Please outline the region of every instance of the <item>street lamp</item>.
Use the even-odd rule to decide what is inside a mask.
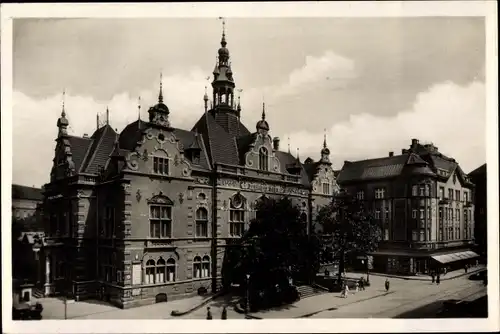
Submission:
[[[249,306],[250,308],[249,299],[249,284],[250,274],[246,274],[247,282],[246,300],[246,302],[245,309],[246,313],[249,313]]]

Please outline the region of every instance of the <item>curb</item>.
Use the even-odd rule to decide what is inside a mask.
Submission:
[[[341,305],[337,306],[339,307],[334,307],[336,309],[342,308],[342,307],[355,304],[359,302],[363,302],[366,301],[380,297],[386,296],[391,294],[395,292],[393,291],[389,291],[391,292],[385,292],[385,293],[369,297]],[[329,310],[333,307],[328,308],[313,312],[304,315],[293,317],[296,318],[302,318],[309,317],[315,314],[325,311]]]
[[[193,312],[199,309],[215,299],[225,294],[225,291],[218,293],[208,297],[200,302],[201,303],[185,311],[172,310],[170,314],[175,317],[179,317]]]
[[[379,273],[370,272],[370,275],[383,277],[387,277],[406,280],[425,281],[432,281],[427,276],[423,277],[416,277],[414,276],[410,277],[393,275],[389,274]],[[466,273],[462,273],[456,276],[451,277],[441,278],[441,281],[450,280],[469,275],[486,270],[488,268],[479,268],[481,269],[474,270]]]

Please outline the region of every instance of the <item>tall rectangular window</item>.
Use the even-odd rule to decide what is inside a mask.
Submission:
[[[330,184],[328,183],[323,183],[323,193],[327,195],[328,195],[332,194],[330,192]]]
[[[384,230],[384,240],[387,240],[385,241],[389,240],[389,230],[390,229],[386,228]]]
[[[460,209],[457,208],[455,211],[455,218],[459,223],[460,221]]]
[[[229,220],[230,228],[230,234],[231,236],[240,237],[243,235],[244,231],[245,218],[245,214],[244,210],[240,209],[231,209],[230,212],[230,222]]]
[[[155,238],[172,238],[172,222],[171,217],[172,207],[163,205],[150,205],[150,237]]]
[[[375,212],[375,219],[380,219],[380,209],[376,209]]]
[[[165,175],[169,175],[169,159],[160,157],[154,157],[153,160],[153,170],[154,174]]]
[[[439,190],[439,199],[442,199],[440,200],[444,199],[444,187],[440,187]]]
[[[456,190],[455,193],[455,199],[456,201],[460,201],[461,197],[460,199],[460,190]]]
[[[381,199],[385,198],[385,189],[383,188],[376,188],[375,191],[375,198],[377,199]]]
[[[412,188],[412,196],[417,196],[418,194],[418,187],[417,185],[413,185]]]
[[[204,208],[199,208],[196,212],[196,237],[207,237],[208,235],[208,213],[206,209]]]
[[[448,189],[448,196],[450,200],[453,200],[453,193],[454,195],[453,189]]]
[[[419,188],[419,196],[425,196],[425,187],[424,185],[420,185]]]
[[[464,191],[463,196],[464,194],[464,202],[468,202],[469,198],[468,200],[468,192]]]
[[[364,198],[364,191],[358,191],[357,194],[357,199],[359,200],[363,200]]]

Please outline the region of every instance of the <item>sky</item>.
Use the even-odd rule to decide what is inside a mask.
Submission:
[[[412,138],[437,145],[442,153],[455,158],[467,173],[486,162],[485,35],[484,19],[479,17],[335,18],[230,18],[226,18],[226,35],[236,86],[241,90],[242,122],[253,131],[265,101],[271,136],[280,137],[283,151],[289,144],[293,153],[300,148],[300,158],[319,158],[325,133],[334,168],[340,169],[345,161],[381,157],[408,147]],[[138,117],[138,97],[141,97],[141,118],[147,119],[147,109],[156,102],[162,72],[164,101],[169,106],[171,126],[190,130],[203,111],[203,96],[206,85],[211,92],[210,81],[221,39],[222,23],[216,18],[179,18],[137,19],[15,19],[13,28],[13,183],[40,187],[49,180],[57,133],[57,123],[65,90],[65,108],[70,125],[70,134],[81,136],[96,131],[96,114],[103,116],[108,106],[110,113],[110,125],[120,130]]]

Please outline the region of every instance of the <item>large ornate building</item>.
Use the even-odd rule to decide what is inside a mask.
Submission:
[[[367,207],[373,212],[374,218],[380,221],[383,228],[383,240],[377,251],[372,254],[374,269],[381,272],[411,274],[424,273],[435,268],[458,265],[463,266],[465,261],[469,261],[478,255],[471,250],[474,242],[474,206],[472,200],[473,184],[454,159],[446,156],[439,152],[438,148],[431,144],[421,145],[417,139],[413,139],[409,149],[403,149],[399,156],[390,151],[387,157],[352,162],[346,161],[337,179],[340,186],[367,203]]]
[[[77,300],[98,295],[107,296],[112,303],[125,308],[154,302],[158,299],[172,299],[195,293],[200,286],[216,291],[220,285],[220,278],[225,248],[232,239],[240,237],[255,214],[255,203],[264,196],[275,197],[287,196],[301,208],[303,221],[309,226],[316,208],[329,202],[337,187],[325,138],[319,162],[308,159],[303,163],[296,157],[280,149],[280,140],[270,136],[271,125],[266,121],[266,110],[263,104],[262,118],[251,132],[240,120],[242,109],[235,95],[235,85],[226,38],[223,32],[216,66],[213,71],[212,96],[204,95],[204,111],[200,110],[200,117],[191,130],[177,129],[169,120],[170,110],[164,100],[160,83],[158,103],[150,108],[148,120],[138,120],[126,126],[121,133],[116,133],[109,124],[99,127],[92,136],[79,137],[67,134],[68,122],[64,108],[57,124],[59,130],[50,182],[45,185],[45,223],[47,227],[44,249],[45,261],[45,294],[71,293]]]

